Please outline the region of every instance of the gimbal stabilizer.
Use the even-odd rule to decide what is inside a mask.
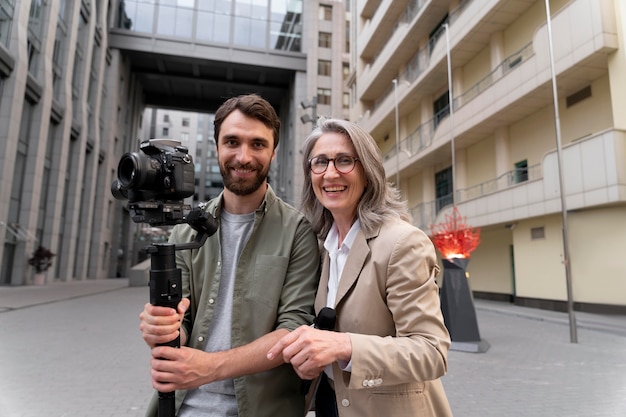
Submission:
[[[181,270],[176,268],[175,251],[180,250],[200,248],[206,242],[207,238],[215,233],[218,227],[216,220],[201,209],[197,208],[189,212],[184,221],[198,232],[193,242],[177,244],[168,243],[160,244],[152,244],[145,249],[151,256],[150,285],[150,301],[151,305],[170,307],[176,309],[182,298],[182,287]],[[175,392],[158,392],[158,417],[175,417]],[[180,336],[167,343],[161,346],[180,347]]]

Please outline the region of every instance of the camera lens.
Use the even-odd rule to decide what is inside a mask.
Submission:
[[[124,154],[120,160],[118,167],[118,178],[122,188],[126,189],[143,190],[153,190],[161,185],[158,179],[160,171],[159,162],[148,156],[132,152]]]

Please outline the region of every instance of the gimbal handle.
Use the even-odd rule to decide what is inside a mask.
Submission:
[[[145,249],[151,256],[150,285],[150,304],[157,306],[163,306],[176,309],[182,298],[182,286],[181,269],[176,267],[175,250],[195,249],[201,247],[209,237],[217,231],[218,225],[216,220],[201,209],[194,209],[185,217],[185,222],[198,232],[193,242],[179,244],[167,243],[150,245]],[[158,392],[158,417],[175,417],[175,392]],[[180,335],[173,340],[159,345],[180,348]]]

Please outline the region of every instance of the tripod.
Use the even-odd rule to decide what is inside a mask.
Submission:
[[[185,222],[198,232],[193,242],[178,244],[167,243],[150,245],[145,249],[151,256],[150,285],[150,301],[151,305],[168,307],[176,309],[182,298],[182,286],[181,269],[176,267],[175,250],[195,249],[199,248],[206,242],[207,238],[217,231],[218,225],[216,220],[201,209],[194,209],[185,217]],[[158,417],[175,417],[175,392],[158,392]],[[173,340],[160,346],[180,347],[180,335]]]

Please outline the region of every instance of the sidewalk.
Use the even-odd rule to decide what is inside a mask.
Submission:
[[[129,283],[128,279],[101,279],[99,280],[93,280],[62,282],[55,282],[40,286],[36,285],[16,286],[0,286],[0,313],[9,310],[19,309],[87,296],[95,294],[117,290],[129,287]]]
[[[4,338],[0,346],[0,416],[5,417],[93,417],[110,416],[133,417],[142,416],[152,391],[149,381],[149,353],[138,332],[138,314],[149,298],[148,287],[129,287],[127,278],[50,284],[43,286],[0,287],[0,326]],[[575,312],[579,343],[570,343],[568,314],[522,307],[477,299],[475,303],[481,336],[492,347],[485,353],[450,352],[448,373],[443,382],[456,417],[562,417],[626,417],[626,316],[604,316]]]

